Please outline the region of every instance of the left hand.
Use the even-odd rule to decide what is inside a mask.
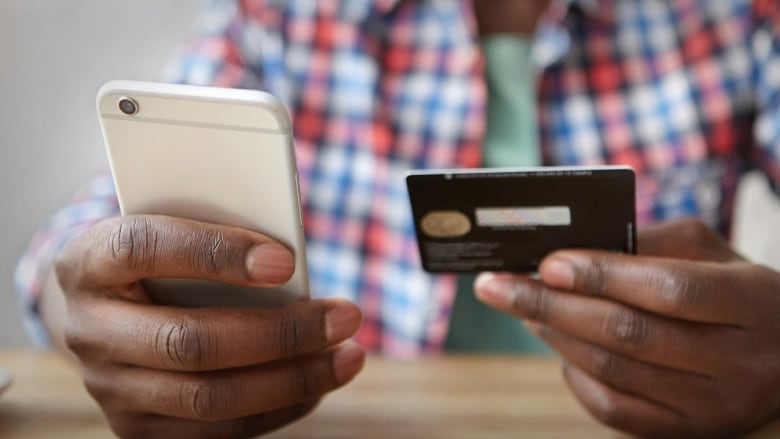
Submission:
[[[780,409],[780,273],[743,260],[717,235],[696,221],[678,221],[639,232],[640,256],[581,250],[562,250],[549,255],[540,266],[540,281],[521,275],[484,273],[476,281],[477,296],[488,305],[526,320],[530,329],[559,351],[565,361],[564,374],[569,387],[589,412],[607,425],[639,435],[657,437],[731,437],[769,421]]]

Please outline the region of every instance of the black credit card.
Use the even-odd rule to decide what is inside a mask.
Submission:
[[[430,272],[469,272],[490,271],[531,272],[536,270],[542,258],[554,250],[564,248],[580,248],[599,249],[632,254],[636,252],[635,173],[629,166],[601,166],[597,167],[557,167],[419,171],[410,171],[406,178],[423,268]]]

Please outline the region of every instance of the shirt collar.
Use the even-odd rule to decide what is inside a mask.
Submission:
[[[546,12],[537,28],[532,49],[532,56],[535,67],[540,71],[560,60],[571,48],[571,35],[565,25],[566,18],[573,8],[577,7],[590,19],[601,23],[610,24],[614,23],[616,14],[614,9],[616,0],[552,0],[549,8]]]
[[[614,23],[616,16],[615,10],[616,6],[616,0],[552,0],[550,15],[555,22],[562,23],[572,8],[577,7],[586,15],[591,19],[606,23]]]

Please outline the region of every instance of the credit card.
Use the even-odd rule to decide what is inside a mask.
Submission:
[[[432,273],[493,271],[534,272],[545,255],[555,250],[565,248],[599,249],[632,254],[636,252],[635,173],[629,166],[600,166],[596,167],[556,167],[410,171],[406,178],[423,268]]]

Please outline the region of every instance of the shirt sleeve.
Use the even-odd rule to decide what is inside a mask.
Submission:
[[[753,163],[767,175],[776,193],[780,188],[780,5],[774,0],[757,0],[753,2],[754,16],[754,30],[751,42],[754,60],[753,66],[754,98],[757,111],[754,132],[755,145]]]
[[[40,318],[39,303],[41,291],[54,258],[67,243],[100,221],[119,214],[118,202],[110,173],[105,172],[92,180],[86,188],[75,196],[72,203],[53,215],[35,235],[17,265],[14,278],[15,288],[27,332],[38,346],[50,346],[49,337]],[[261,82],[258,68],[249,67],[245,60],[252,55],[250,38],[246,35],[247,29],[257,26],[250,21],[243,1],[231,0],[212,0],[202,16],[202,33],[177,64],[166,72],[165,77],[168,82],[247,88],[259,88]]]
[[[53,259],[70,240],[82,233],[101,220],[118,214],[119,210],[112,180],[110,174],[104,173],[95,178],[85,189],[76,194],[71,204],[57,212],[47,222],[34,236],[28,248],[19,261],[15,271],[14,281],[27,332],[38,346],[49,346],[49,337],[40,319],[38,304],[42,288]]]

